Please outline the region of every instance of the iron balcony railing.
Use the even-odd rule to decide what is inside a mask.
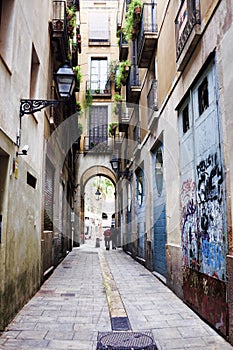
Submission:
[[[108,139],[109,138],[103,139],[103,137],[99,137],[95,136],[95,138],[94,138],[90,136],[85,136],[84,139],[84,152],[89,152],[97,154],[98,153],[102,153],[100,154],[107,153],[112,153],[113,149],[113,144],[110,143]],[[114,140],[112,139],[111,139],[112,141]]]
[[[120,61],[126,60],[128,55],[128,43],[124,36],[122,32],[120,34],[119,51],[119,57]]]
[[[176,42],[176,51],[177,59],[178,59],[191,33],[195,25],[199,24],[201,23],[200,14],[200,4],[199,0],[183,0],[181,4],[177,15],[175,20]]]
[[[102,95],[111,94],[111,84],[110,80],[92,80],[86,82],[86,91],[90,91],[92,95]]]
[[[144,35],[147,33],[157,33],[156,11],[156,5],[153,1],[152,3],[144,3],[143,6],[141,20],[141,24],[139,32],[137,38],[137,52],[140,53],[142,48]]]
[[[127,103],[136,103],[138,100],[140,96],[141,91],[140,76],[140,72],[138,66],[134,64],[132,64],[130,68],[130,72],[127,80],[126,99]]]
[[[124,101],[123,101],[119,103],[119,115],[118,113],[119,121],[119,130],[120,132],[124,132],[128,129],[129,123],[129,113],[126,102]]]

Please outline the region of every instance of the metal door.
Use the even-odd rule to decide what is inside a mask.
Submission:
[[[226,277],[227,230],[224,168],[222,150],[221,116],[219,111],[218,88],[215,63],[213,59],[190,93],[179,113],[180,157],[182,221],[182,243],[184,274],[184,297],[187,302],[214,326],[219,325],[218,330],[226,335],[227,310],[225,281]]]
[[[153,168],[153,216],[154,224],[153,222],[154,232],[154,267],[155,271],[166,277],[166,243],[167,239],[166,234],[166,214],[165,191],[164,185],[163,166],[163,145],[160,143],[155,150],[152,160]]]

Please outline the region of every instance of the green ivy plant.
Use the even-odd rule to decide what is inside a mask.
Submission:
[[[86,101],[85,99],[86,108],[90,108],[92,105],[93,98],[92,93],[90,87],[86,92]]]
[[[79,91],[80,87],[80,84],[82,79],[82,75],[80,66],[75,66],[74,68],[73,66],[73,71],[76,75],[77,79],[76,88],[75,86],[76,91]]]
[[[119,106],[123,100],[123,97],[119,94],[115,94],[114,97],[114,101],[113,110],[114,114],[118,114],[119,112]]]
[[[70,37],[73,37],[74,33],[74,29],[76,26],[76,10],[75,6],[70,6],[72,7],[67,7],[66,10],[67,19],[68,23],[68,32]]]
[[[129,5],[128,8],[126,15],[125,25],[123,29],[125,38],[128,42],[132,39],[133,40],[135,40],[137,33],[138,33],[139,25],[141,19],[141,15],[140,13],[136,13],[135,10],[137,8],[142,9],[143,3],[142,1],[138,0],[132,0]]]
[[[113,137],[116,131],[117,126],[118,128],[118,123],[116,122],[112,122],[111,124],[110,122],[108,129],[108,133],[111,138],[112,135]]]
[[[118,68],[115,79],[116,87],[118,89],[120,89],[122,85],[125,85],[127,77],[128,77],[130,65],[130,61],[128,60],[124,61],[121,61],[118,66]]]

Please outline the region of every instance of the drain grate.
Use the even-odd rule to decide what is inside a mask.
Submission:
[[[142,332],[99,332],[97,339],[97,346],[96,350],[134,350],[158,350],[158,349],[154,341],[152,333],[149,331],[144,331]]]
[[[127,331],[131,330],[130,322],[129,321],[128,317],[113,317],[111,318],[111,322],[112,330],[115,331]]]

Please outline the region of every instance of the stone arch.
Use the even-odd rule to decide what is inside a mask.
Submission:
[[[81,232],[84,232],[84,216],[85,202],[84,197],[85,199],[84,191],[86,183],[93,177],[98,176],[104,176],[111,180],[115,187],[116,185],[116,176],[114,172],[112,170],[105,166],[101,165],[93,165],[84,171],[80,178],[80,220],[80,226]]]

